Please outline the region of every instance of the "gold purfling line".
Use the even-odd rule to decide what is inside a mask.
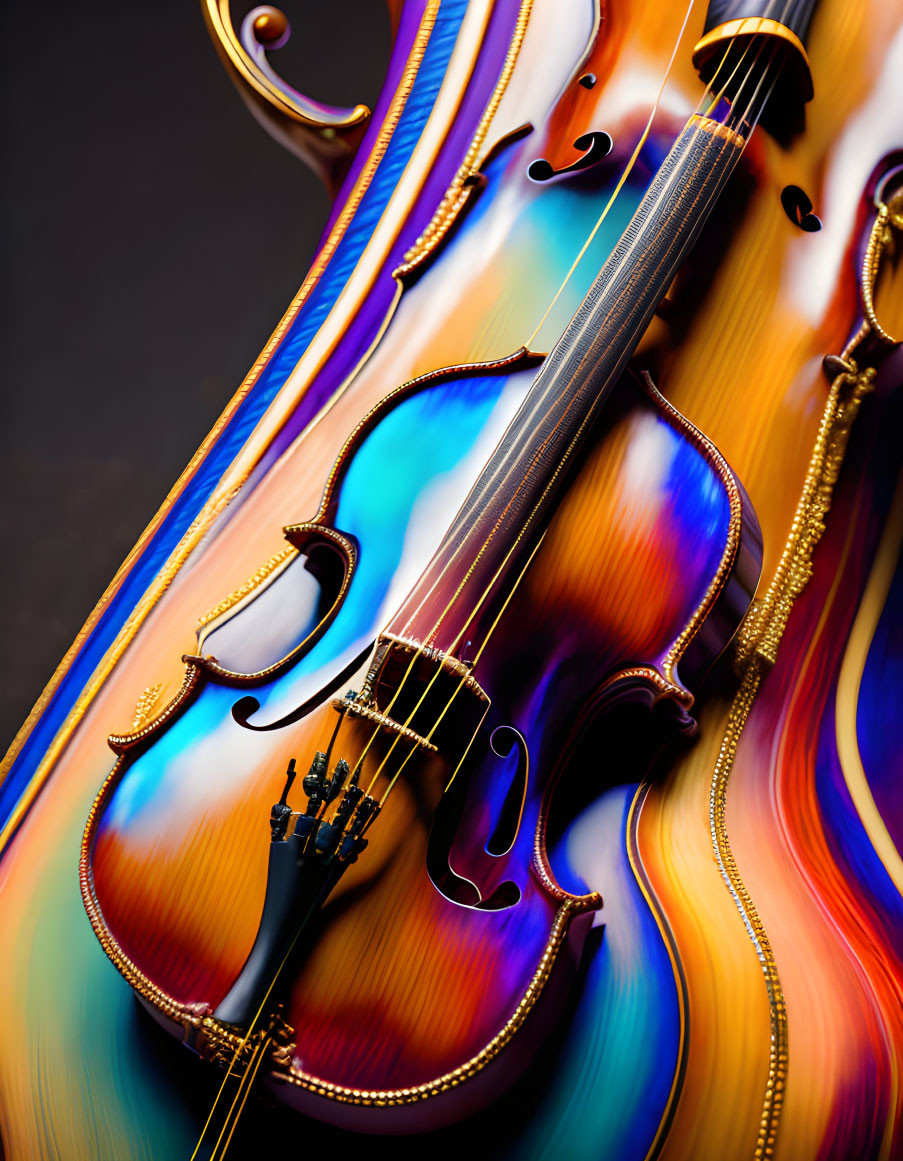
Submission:
[[[439,0],[429,0],[412,51],[388,115],[350,198],[307,277],[255,364],[126,559],[84,625],[21,728],[0,767],[1,785],[37,722],[84,643],[130,571],[133,564],[188,483],[208,451],[252,387],[318,279],[345,230],[382,157],[413,84],[434,23]],[[223,497],[212,496],[185,534],[141,602],[129,617],[55,737],[0,834],[0,850],[4,849],[35,799],[55,763],[103,682],[121,657],[147,615],[172,583],[175,575],[209,527],[233,498],[234,491]]]
[[[400,1104],[420,1100],[453,1087],[483,1067],[513,1035],[536,1000],[554,961],[570,914],[585,909],[586,901],[569,897],[564,899],[554,921],[546,947],[532,981],[511,1018],[477,1056],[452,1072],[416,1088],[377,1093],[344,1088],[292,1071],[284,1078],[331,1099],[359,1104]],[[235,1039],[208,1016],[205,1020],[158,989],[125,955],[105,926],[87,871],[87,858],[95,827],[106,796],[111,790],[121,765],[121,760],[107,778],[92,807],[82,844],[82,888],[91,922],[104,950],[132,987],[172,1019],[203,1027],[211,1035],[219,1033],[231,1047]],[[529,13],[532,0],[524,0],[518,25],[522,37],[522,25]],[[499,99],[507,83],[511,70],[507,65],[496,91]],[[82,715],[94,693],[93,688],[81,709]],[[77,723],[75,717],[70,725],[73,730]],[[196,458],[203,454],[205,443]]]
[[[677,1058],[667,1101],[654,1137],[644,1160],[649,1161],[658,1156],[673,1117],[681,1087],[681,1080],[686,1058],[688,1038],[688,1002],[686,981],[679,959],[674,934],[653,889],[643,864],[639,847],[639,818],[652,783],[645,779],[638,787],[631,801],[625,829],[625,846],[632,873],[655,921],[671,964],[678,1000],[680,1031]]]
[[[534,0],[523,0],[518,16],[514,33],[498,81],[463,162],[438,208],[423,232],[405,254],[403,264],[393,273],[397,279],[423,259],[438,246],[470,195],[466,182],[480,172],[477,157],[509,81],[520,52]]]
[[[775,956],[764,926],[735,863],[726,826],[726,799],[729,780],[743,731],[764,676],[776,661],[778,647],[794,605],[811,576],[814,549],[824,531],[824,522],[849,438],[850,430],[864,395],[871,390],[875,374],[871,367],[860,373],[852,363],[832,383],[791,530],[773,579],[761,600],[754,602],[737,636],[737,657],[742,669],[742,682],[732,703],[711,782],[709,812],[711,838],[720,873],[739,912],[759,962],[768,996],[771,1027],[768,1076],[755,1151],[756,1160],[773,1158],[782,1108],[789,1054],[787,1011]]]

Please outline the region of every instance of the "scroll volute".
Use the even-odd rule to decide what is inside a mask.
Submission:
[[[236,34],[231,18],[229,0],[201,0],[207,26],[219,54],[231,78],[250,111],[272,137],[308,164],[334,194],[352,159],[371,115],[370,109],[362,103],[350,108],[322,104],[294,90],[270,66],[266,53],[284,46],[290,35],[290,24],[282,11],[269,5],[254,8],[243,20],[240,34]]]

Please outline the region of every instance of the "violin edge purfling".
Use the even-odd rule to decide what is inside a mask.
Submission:
[[[741,153],[748,135],[708,118],[692,118],[579,311],[553,351],[420,582],[386,629],[392,642],[370,684],[378,680],[393,649],[402,647],[438,662],[437,672],[457,667],[462,686],[471,678],[471,663],[458,655],[465,636],[488,593],[478,639],[488,638],[554,518],[558,498],[603,402],[613,391],[643,331]],[[509,1017],[477,1054],[426,1082],[393,1089],[354,1088],[295,1069],[271,1072],[271,1079],[304,1091],[297,1107],[312,1113],[309,1097],[368,1110],[401,1109],[431,1101],[444,1102],[446,1119],[455,1119],[469,1103],[455,1094],[464,1082],[486,1083],[486,1092],[497,1094],[500,1074],[493,1063],[533,1011],[558,962],[572,916],[598,908],[598,895],[575,896],[559,888],[552,877],[542,839],[546,813],[542,811],[535,831],[538,854],[530,873],[556,903],[547,941],[529,983]],[[755,520],[735,479],[709,444],[672,410],[653,399],[671,424],[697,443],[730,497],[730,533],[700,609],[711,610],[735,579],[748,602],[752,596],[750,573],[756,571]],[[234,1033],[230,1011],[169,1003],[167,1014],[178,1018],[188,1039],[211,1054]],[[676,679],[676,660],[670,655],[670,679],[652,665],[623,668],[605,678],[611,687],[637,685],[647,694],[686,702],[688,694]],[[106,927],[90,869],[94,838],[90,825],[85,837],[83,886],[94,929],[103,928],[107,953],[115,943]],[[361,839],[385,800],[371,799],[374,808],[353,831],[363,800],[355,800],[335,835],[335,821],[326,824],[340,851],[349,838]],[[431,745],[431,734],[414,731],[365,698],[360,707],[382,715],[382,725]],[[465,623],[448,616],[470,584],[479,586],[475,605],[464,605]],[[306,815],[316,819],[326,796],[311,782]],[[328,878],[314,884],[312,908],[320,906],[331,889]],[[683,651],[700,629],[693,616],[679,635]],[[322,833],[322,821],[299,837],[305,848]],[[287,842],[274,806],[273,844]],[[115,787],[109,779],[92,811],[92,821],[101,814],[103,796]],[[464,579],[449,567],[460,556],[466,567]],[[163,1010],[152,984],[144,998]],[[740,599],[727,600],[736,627]],[[332,1120],[328,1104],[315,1114]],[[349,800],[347,787],[335,817]],[[347,861],[364,850],[359,844]],[[116,781],[125,772],[120,761]]]

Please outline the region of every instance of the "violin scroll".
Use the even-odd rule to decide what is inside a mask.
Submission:
[[[236,34],[231,18],[229,0],[202,0],[207,27],[226,70],[252,114],[275,140],[308,164],[330,189],[335,190],[350,164],[371,115],[370,109],[361,103],[351,108],[330,106],[303,95],[287,84],[270,66],[266,54],[285,45],[291,33],[289,22],[281,10],[266,4],[250,11],[242,23],[240,36]]]

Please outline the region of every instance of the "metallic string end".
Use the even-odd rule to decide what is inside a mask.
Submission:
[[[379,812],[380,804],[359,787],[360,766],[358,765],[349,781],[350,765],[344,758],[338,760],[330,777],[326,753],[317,751],[303,783],[303,790],[308,799],[305,809],[297,818],[292,836],[298,849],[299,867],[307,859],[331,861],[335,855],[341,864],[352,863],[367,844],[362,836]],[[325,819],[326,808],[338,799],[338,805],[330,822]]]
[[[280,800],[272,806],[270,821],[273,842],[285,841],[288,825],[293,811],[286,801],[296,774],[296,761],[293,757],[288,764],[286,775],[286,783]]]
[[[287,44],[291,30],[286,16],[277,8],[267,5],[254,8],[243,20],[240,35],[235,32],[231,17],[229,0],[202,0],[204,15],[211,36],[229,75],[252,114],[273,138],[308,164],[332,192],[336,190],[352,160],[371,115],[370,109],[361,103],[351,108],[323,104],[303,95],[287,84],[271,67],[266,54]]]

